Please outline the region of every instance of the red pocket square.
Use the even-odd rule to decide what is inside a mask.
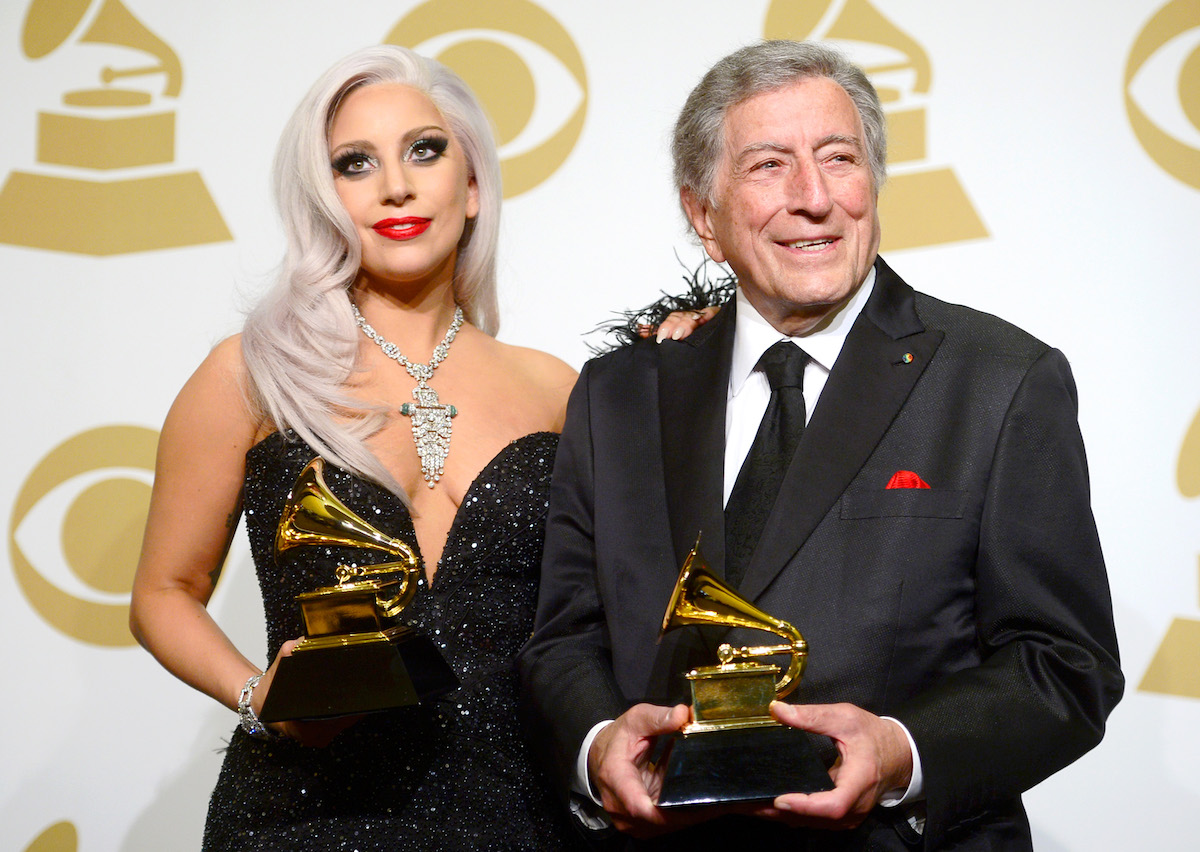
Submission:
[[[886,486],[887,489],[902,488],[919,488],[928,489],[931,487],[925,482],[914,472],[905,470],[900,470],[893,475]]]

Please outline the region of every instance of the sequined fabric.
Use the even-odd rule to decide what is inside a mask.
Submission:
[[[514,441],[485,468],[469,489],[453,525],[432,585],[422,580],[404,618],[435,641],[463,684],[433,704],[368,715],[340,734],[327,748],[304,748],[291,741],[263,742],[234,731],[210,806],[204,837],[204,850],[452,850],[549,850],[569,848],[574,834],[522,738],[517,716],[517,682],[512,660],[532,628],[550,477],[558,436],[538,432]],[[314,453],[305,445],[276,433],[248,453],[244,504],[249,535],[263,597],[271,659],[284,641],[302,633],[294,599],[297,593],[332,584],[338,562],[369,564],[388,560],[385,554],[349,548],[304,547],[286,552],[277,564],[272,541],[287,491]],[[383,489],[327,465],[324,476],[333,493],[383,532],[417,546],[411,518],[399,499]]]

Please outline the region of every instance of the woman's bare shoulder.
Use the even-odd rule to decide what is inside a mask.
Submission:
[[[212,426],[219,422],[227,429],[261,436],[264,420],[255,403],[248,372],[242,352],[240,335],[235,334],[217,343],[187,381],[172,407],[172,414],[186,418],[195,418]]]
[[[237,333],[225,338],[214,345],[195,373],[210,379],[218,378],[236,383],[244,388],[247,380],[247,372],[241,344],[241,334]]]
[[[578,377],[577,371],[559,357],[543,351],[532,348],[497,342],[495,342],[501,357],[509,368],[525,379],[549,391],[559,391],[564,389],[568,393]]]
[[[567,402],[578,375],[576,370],[560,358],[540,350],[504,343],[491,339],[487,342],[486,358],[493,367],[489,372],[497,384],[533,404],[533,410],[539,410],[543,425],[537,427],[561,432]]]

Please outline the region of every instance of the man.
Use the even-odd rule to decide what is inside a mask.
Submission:
[[[752,839],[817,849],[1029,849],[1032,843],[1019,794],[1095,746],[1123,689],[1105,570],[1091,511],[1073,380],[1063,355],[1001,320],[912,291],[878,256],[877,198],[886,160],[884,120],[877,96],[862,72],[822,46],[768,41],[736,52],[714,67],[691,95],[675,128],[676,179],[685,213],[712,260],[727,263],[738,279],[738,298],[687,340],[631,345],[587,364],[573,394],[555,468],[537,627],[520,663],[531,705],[550,733],[562,783],[601,805],[619,829],[641,837],[712,819],[656,842],[696,850]],[[776,719],[834,742],[833,791],[783,796],[735,814],[654,806],[661,775],[648,762],[654,739],[687,721],[682,671],[715,662],[713,638],[699,628],[675,630],[655,644],[679,566],[699,532],[708,564],[759,608],[800,628],[812,651],[799,692],[771,706]],[[771,358],[794,362],[797,343],[802,401],[787,397],[803,431],[763,501],[758,442],[774,430],[788,391]],[[733,631],[732,644],[758,644],[762,634]]]

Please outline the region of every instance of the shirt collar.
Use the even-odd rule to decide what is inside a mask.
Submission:
[[[740,285],[736,292],[737,307],[730,379],[730,396],[737,396],[765,351],[777,341],[791,339],[803,348],[813,361],[828,373],[836,360],[851,328],[873,290],[876,273],[873,265],[865,280],[848,302],[830,320],[804,335],[788,338],[773,327],[761,316],[745,296]]]

